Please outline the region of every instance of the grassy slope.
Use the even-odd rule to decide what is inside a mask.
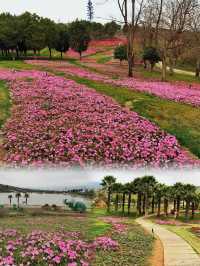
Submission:
[[[4,123],[9,116],[10,112],[10,104],[11,106],[10,99],[8,89],[5,82],[1,81],[0,82],[0,129]]]
[[[98,82],[92,81],[84,78],[74,77],[70,77],[80,84],[84,84],[94,89],[99,92],[110,96],[123,106],[128,106],[131,110],[135,111],[142,116],[157,124],[159,127],[176,136],[180,143],[194,154],[200,158],[200,109],[188,105],[162,99],[155,96],[135,91],[131,91],[130,89],[124,88],[115,87],[111,85],[106,85]],[[21,68],[27,69],[37,68],[36,66],[32,66],[19,61],[11,62],[13,61],[0,61],[0,67],[16,68],[20,69]],[[58,75],[65,76],[65,74],[61,72],[54,71],[51,69],[43,68],[39,68],[41,69],[48,70]]]

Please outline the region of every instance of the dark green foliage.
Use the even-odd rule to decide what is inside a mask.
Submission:
[[[59,24],[56,26],[57,32],[55,40],[55,49],[61,53],[61,59],[63,54],[63,53],[67,52],[69,48],[69,36],[67,26],[64,24]]]
[[[109,22],[104,25],[104,31],[107,38],[111,38],[115,36],[115,35],[121,28],[121,26],[114,21],[110,22]]]
[[[158,51],[157,52],[156,48],[152,47],[147,47],[144,51],[143,55],[143,59],[145,64],[145,69],[147,66],[146,62],[148,61],[149,62],[151,66],[151,69],[152,71],[156,63],[158,63],[160,61],[160,57]]]
[[[80,21],[76,20],[76,21],[71,23],[69,28],[70,40],[70,46],[72,49],[80,54],[80,58],[81,60],[82,53],[88,49],[88,46],[91,39],[90,37],[90,33],[86,24],[85,21]]]
[[[116,47],[114,51],[114,57],[115,59],[119,59],[120,61],[120,65],[122,61],[127,60],[127,46],[125,45],[120,45]]]

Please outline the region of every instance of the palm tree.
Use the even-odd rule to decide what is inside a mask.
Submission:
[[[139,216],[143,215],[142,214],[142,195],[143,191],[142,184],[142,180],[141,178],[137,178],[133,180],[132,184],[133,190],[134,188],[134,193],[137,194],[137,211]]]
[[[196,191],[196,187],[195,186],[190,184],[185,184],[187,185],[183,185],[184,193],[184,199],[186,203],[185,212],[185,220],[188,221],[189,219],[189,214],[190,206],[191,202],[193,202],[195,195]]]
[[[198,208],[200,201],[200,193],[196,191],[196,192],[193,197],[192,202],[192,214],[191,218],[194,219],[195,211],[196,208]]]
[[[148,215],[149,207],[149,199],[153,194],[155,190],[156,184],[157,183],[154,177],[152,176],[146,176],[142,177],[141,183],[143,188],[144,194],[144,215],[146,216]]]
[[[8,194],[9,203],[10,201],[10,205],[11,207],[13,195],[11,193],[9,196]]]
[[[21,193],[19,192],[18,191],[15,195],[15,196],[17,199],[18,205],[18,209],[19,207],[19,200],[21,196]]]
[[[28,198],[30,198],[30,195],[27,193],[25,193],[24,196],[26,204],[27,206],[28,202]]]
[[[115,183],[113,186],[113,192],[117,193],[116,194],[115,203],[115,211],[117,212],[118,211],[119,203],[119,194],[121,193],[122,189],[122,184],[118,183]]]
[[[178,182],[179,183],[176,183],[173,187],[172,191],[174,195],[174,199],[176,200],[176,219],[178,219],[180,215],[180,205],[181,201],[184,197],[184,185],[182,183]]]
[[[107,199],[107,211],[110,212],[111,195],[112,193],[113,187],[116,181],[116,180],[117,179],[112,176],[105,176],[103,180],[102,181],[101,185],[103,188],[104,189],[107,191],[108,198]]]
[[[159,217],[161,213],[161,209],[162,199],[164,195],[164,193],[165,185],[163,184],[158,183],[155,188],[155,195],[157,203],[157,216]]]

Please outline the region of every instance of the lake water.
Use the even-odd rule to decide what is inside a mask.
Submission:
[[[55,204],[58,206],[64,206],[63,201],[65,199],[67,199],[69,201],[73,200],[76,201],[81,201],[85,203],[88,208],[90,205],[90,200],[84,197],[71,195],[69,194],[58,194],[38,193],[29,193],[28,204],[28,205],[37,206],[41,206],[45,204],[49,204],[50,205]],[[8,196],[11,195],[13,196],[12,200],[12,204],[17,204],[17,198],[15,197],[15,193],[0,193],[0,204],[7,205],[9,204],[9,201]],[[24,195],[25,194],[21,193],[22,197],[20,199],[20,204],[23,205],[25,204],[25,200]]]

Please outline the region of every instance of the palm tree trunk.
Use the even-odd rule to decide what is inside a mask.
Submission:
[[[112,190],[108,189],[108,193],[107,206],[107,212],[110,212],[110,208],[111,196],[111,191]]]
[[[140,217],[142,213],[141,207],[142,205],[142,196],[140,192],[139,191],[137,198],[137,210]]]
[[[189,211],[190,207],[190,203],[187,199],[186,204],[185,215],[185,219],[187,223],[189,219]]]
[[[168,216],[168,208],[169,202],[168,204],[168,199],[165,198],[164,201],[164,210],[165,216]]]
[[[156,213],[155,212],[155,196],[153,196],[152,199],[152,214]]]
[[[180,200],[178,197],[177,202],[177,206],[176,215],[176,219],[178,219],[180,215]]]
[[[144,193],[143,198],[143,204],[142,208],[143,208],[142,212],[143,216],[145,213],[146,199],[146,195]]]
[[[174,200],[174,211],[176,211],[176,200]]]
[[[195,213],[195,204],[196,203],[192,202],[192,214],[191,218],[194,219]]]
[[[161,198],[159,196],[158,201],[158,205],[157,216],[159,217],[161,213]]]
[[[117,213],[118,209],[119,197],[118,193],[117,192],[116,196],[115,205],[115,210]]]
[[[130,215],[130,211],[131,203],[131,193],[129,193],[128,198],[128,215]]]
[[[147,193],[146,192],[145,199],[145,216],[148,216],[149,202],[149,198]]]
[[[125,211],[125,201],[126,195],[127,194],[123,193],[122,206],[122,211],[123,215]]]

